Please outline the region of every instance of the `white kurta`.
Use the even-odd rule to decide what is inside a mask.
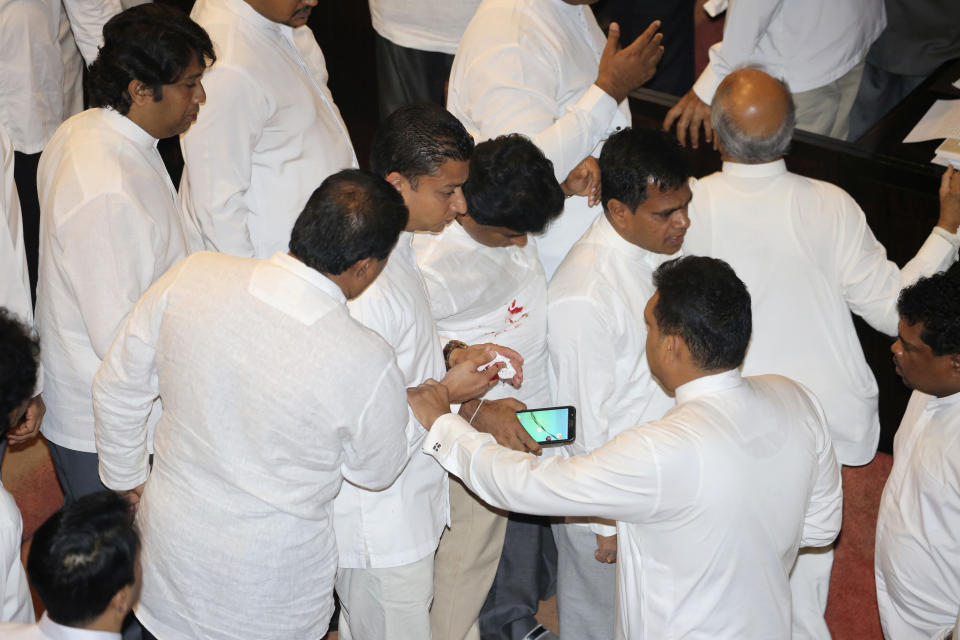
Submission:
[[[21,561],[22,521],[19,509],[12,495],[0,485],[0,622],[32,623],[35,619],[32,601],[24,567]]]
[[[547,344],[547,284],[535,244],[529,241],[525,247],[488,247],[471,238],[459,223],[453,222],[440,234],[418,234],[413,243],[428,292],[432,313],[442,340],[456,339],[468,344],[495,343],[515,350],[524,358],[522,383],[520,390],[501,382],[483,397],[490,400],[508,397],[516,398],[531,408],[546,407],[550,401]]]
[[[88,65],[95,60],[102,37],[103,24],[122,10],[119,0],[0,0],[0,78],[0,120],[8,129],[17,151],[29,154],[40,152],[57,128],[70,113],[65,111],[65,93],[73,88],[67,81],[59,37],[62,12],[65,8],[77,45]]]
[[[346,128],[328,88],[324,57],[309,27],[293,28],[267,20],[243,0],[198,0],[190,16],[207,30],[215,46],[218,61],[203,77],[207,99],[197,122],[180,139],[186,166],[180,186],[183,209],[194,232],[191,245],[240,256],[268,258],[276,251],[287,251],[291,229],[309,197],[326,177],[342,169],[358,167]]]
[[[701,100],[710,103],[716,88],[727,74],[745,65],[759,66],[772,76],[785,79],[792,92],[803,92],[821,87],[841,77],[863,60],[869,47],[887,25],[883,0],[735,0],[728,9],[724,29],[723,40],[710,48],[708,65],[694,85],[694,90]]]
[[[33,309],[23,236],[20,203],[14,179],[14,151],[12,142],[4,126],[0,122],[0,215],[3,219],[0,225],[0,282],[0,307],[4,307],[30,326],[33,326]]]
[[[438,52],[452,55],[456,52],[461,36],[481,0],[368,0],[373,28],[383,37],[400,46],[426,51]]]
[[[51,620],[45,611],[39,622],[35,624],[6,624],[0,623],[0,634],[4,638],[10,640],[121,640],[121,634],[103,631],[95,631],[60,625]]]
[[[43,435],[58,445],[78,451],[94,452],[94,420],[90,389],[95,374],[121,324],[145,289],[188,252],[175,190],[157,150],[157,140],[126,117],[110,109],[95,108],[74,116],[62,125],[43,151],[38,170],[38,187],[41,216],[36,322],[42,345],[41,356],[45,374]],[[160,416],[157,405],[151,425]]]
[[[205,252],[190,256],[165,274],[140,300],[108,354],[94,385],[101,478],[110,489],[129,489],[147,480],[146,419],[151,400],[159,393],[165,406],[156,434],[156,455],[136,517],[143,536],[143,591],[137,615],[157,638],[261,639],[321,638],[333,612],[332,590],[337,563],[331,505],[343,478],[376,489],[391,483],[403,464],[404,437],[401,425],[407,414],[405,388],[391,351],[381,338],[349,318],[341,291],[333,282],[284,253],[261,262]]]
[[[894,462],[881,499],[876,536],[875,569],[880,616],[885,636],[892,640],[903,640],[941,638],[954,627],[960,607],[960,394],[938,398],[914,391],[894,440]]]
[[[549,288],[548,333],[554,404],[573,405],[577,410],[577,432],[575,442],[564,448],[571,455],[583,455],[601,446],[628,427],[660,418],[675,404],[651,375],[645,356],[646,330],[643,314],[647,302],[654,292],[652,274],[660,264],[674,257],[654,253],[623,240],[602,213],[571,250],[552,280]],[[594,533],[613,535],[613,527],[593,524]]]
[[[618,597],[616,640],[790,638],[790,590],[787,575],[800,547],[831,543],[840,529],[841,503],[840,474],[823,416],[814,399],[793,382],[778,376],[744,378],[735,370],[691,381],[676,390],[677,406],[661,419],[628,430],[586,456],[538,458],[499,447],[490,435],[478,433],[452,413],[438,419],[422,446],[489,504],[526,513],[594,515],[618,520]]]
[[[369,491],[345,482],[334,502],[335,526],[341,566],[349,568],[383,568],[410,564],[431,554],[436,550],[442,530],[449,522],[448,478],[441,466],[418,450],[426,432],[410,412],[384,427],[406,433],[405,457],[409,461],[396,481],[384,491]],[[402,232],[382,274],[366,291],[347,305],[352,317],[382,336],[394,351],[406,387],[417,386],[428,378],[443,379],[445,368],[441,345],[431,313],[426,290],[411,246],[413,233]]]
[[[863,354],[851,316],[851,310],[881,332],[895,336],[898,319],[896,302],[900,289],[922,275],[929,275],[946,267],[956,258],[957,237],[936,228],[913,260],[901,270],[886,258],[885,249],[874,237],[860,208],[850,196],[836,186],[787,172],[783,160],[760,165],[724,164],[723,171],[696,182],[690,209],[691,226],[685,238],[684,253],[716,257],[727,261],[747,286],[752,298],[753,335],[743,367],[744,375],[779,373],[810,387],[823,405],[840,462],[850,465],[867,464],[875,455],[879,434],[876,382]]]
[[[599,152],[599,144],[615,131],[631,125],[628,101],[624,100],[619,107],[613,98],[594,85],[605,38],[588,6],[573,6],[561,0],[484,0],[466,29],[452,66],[447,107],[479,142],[514,131],[529,136],[553,163],[557,180],[562,182],[573,168],[588,155]],[[551,277],[573,243],[581,236],[601,207],[588,208],[585,197],[568,198],[564,212],[537,241],[547,277]]]

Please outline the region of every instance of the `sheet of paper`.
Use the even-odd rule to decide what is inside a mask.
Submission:
[[[929,140],[960,137],[960,100],[937,100],[924,116],[904,139],[904,143],[920,142]]]
[[[960,78],[953,83],[953,85],[954,87],[960,89]]]

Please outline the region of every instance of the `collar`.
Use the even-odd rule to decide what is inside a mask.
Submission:
[[[277,23],[265,17],[258,12],[244,0],[223,0],[229,11],[234,14],[240,19],[252,25],[261,30],[282,33],[282,27],[285,26],[292,31],[291,27]]]
[[[744,164],[732,162],[724,162],[722,166],[722,173],[725,175],[748,178],[771,177],[787,173],[786,163],[782,158],[773,162],[758,164]]]
[[[723,372],[698,378],[682,385],[675,390],[676,401],[677,405],[693,400],[703,395],[711,394],[733,388],[742,384],[742,377],[739,369],[732,369]]]
[[[595,223],[598,236],[602,243],[626,256],[629,260],[647,265],[651,271],[655,269],[665,262],[681,256],[682,248],[674,254],[668,255],[653,252],[631,243],[624,239],[612,226],[605,213],[601,213]]]
[[[53,640],[121,640],[121,633],[89,630],[61,625],[51,620],[46,612],[44,612],[38,624],[38,628],[42,632],[44,637]]]
[[[323,274],[290,255],[281,251],[276,251],[268,261],[274,265],[291,273],[319,289],[341,304],[346,304],[346,298],[339,286]]]
[[[927,411],[934,413],[941,411],[949,411],[960,407],[960,392],[939,398],[935,396],[929,396],[925,409]]]
[[[97,108],[106,124],[119,133],[130,140],[135,144],[145,149],[155,149],[159,141],[129,118],[119,113],[111,108]]]

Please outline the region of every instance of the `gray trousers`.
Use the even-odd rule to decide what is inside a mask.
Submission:
[[[86,495],[108,490],[100,480],[98,466],[98,457],[96,453],[73,450],[48,441],[51,456],[57,476],[64,494],[64,504],[69,504]]]
[[[588,527],[574,524],[556,524],[552,526],[558,553],[557,602],[559,617],[559,635],[561,640],[613,640],[614,624],[616,589],[616,565],[603,563],[595,560],[596,536]]]

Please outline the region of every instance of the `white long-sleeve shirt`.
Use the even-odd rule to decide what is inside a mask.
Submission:
[[[369,491],[350,483],[344,483],[334,502],[335,526],[341,566],[355,568],[394,567],[412,563],[434,553],[443,529],[449,522],[448,476],[434,460],[418,451],[426,432],[411,412],[395,419],[393,423],[384,426],[405,434],[404,458],[409,460],[397,480],[384,491]],[[403,231],[382,273],[369,288],[347,305],[352,317],[384,338],[393,349],[406,387],[416,386],[429,378],[441,380],[446,372],[440,340],[430,311],[430,305],[412,246],[413,233]]]
[[[761,66],[767,73],[786,80],[792,92],[802,92],[818,88],[838,79],[863,60],[870,46],[879,36],[887,22],[883,0],[734,0],[727,11],[722,41],[710,48],[708,65],[695,83],[693,89],[699,98],[709,104],[718,85],[727,74],[745,65]]]
[[[652,274],[660,264],[674,257],[650,252],[623,239],[602,213],[571,250],[550,283],[548,314],[548,340],[553,387],[553,400],[556,405],[574,405],[578,411],[576,440],[565,448],[570,455],[584,455],[606,443],[626,428],[662,417],[675,403],[652,377],[645,356],[646,330],[643,314],[647,302],[654,292]],[[613,535],[613,527],[593,524],[594,533]]]
[[[800,546],[821,546],[831,542],[839,531],[842,501],[839,470],[823,416],[815,401],[798,385],[777,375],[743,378],[734,370],[694,380],[676,389],[677,406],[661,419],[631,428],[586,456],[538,458],[499,447],[490,435],[478,433],[453,413],[439,418],[422,446],[489,504],[526,513],[593,515],[618,520],[618,588],[615,636],[616,640],[789,638],[791,616],[788,574]]]
[[[107,631],[98,631],[66,626],[53,622],[45,610],[39,622],[27,624],[0,624],[0,633],[5,639],[14,640],[121,640],[121,634]]]
[[[373,28],[383,37],[400,46],[426,51],[438,52],[452,55],[456,52],[461,36],[481,0],[368,0]]]
[[[111,490],[130,489],[148,480],[136,515],[142,536],[143,590],[137,616],[160,638],[260,639],[321,638],[333,611],[332,590],[337,563],[332,503],[343,478],[377,490],[395,479],[404,460],[403,422],[407,415],[405,387],[387,344],[350,318],[342,293],[335,283],[288,255],[278,253],[266,262],[202,252],[181,261],[152,286],[134,308],[98,373],[94,387],[101,478]],[[153,397],[163,397],[163,413],[156,432],[154,465],[148,472],[146,419]]]
[[[459,119],[478,142],[512,132],[528,135],[553,163],[557,180],[562,182],[576,165],[592,153],[599,153],[599,144],[615,131],[631,125],[628,101],[619,104],[595,84],[605,38],[588,6],[573,6],[561,0],[483,0],[465,31],[451,70],[447,108]],[[568,198],[564,212],[537,241],[547,277],[551,277],[564,256],[601,209],[587,207],[585,197]]]
[[[328,89],[325,59],[309,27],[294,28],[267,20],[243,0],[198,0],[190,16],[207,30],[215,46],[218,60],[203,78],[207,99],[199,118],[180,139],[186,167],[180,185],[183,210],[195,232],[191,245],[240,256],[268,258],[276,251],[287,251],[291,229],[310,195],[326,177],[342,169],[358,167],[346,127]]]
[[[494,343],[516,350],[524,359],[522,385],[518,390],[503,381],[484,395],[485,399],[516,398],[532,409],[549,406],[551,400],[547,346],[547,283],[534,243],[531,238],[525,247],[488,247],[475,240],[455,221],[439,234],[417,234],[414,247],[429,295],[432,313],[442,340],[456,339],[469,344]]]
[[[156,147],[157,140],[128,118],[106,107],[84,111],[63,124],[45,148],[38,168],[38,190],[41,213],[36,322],[41,342],[41,357],[44,368],[44,400],[47,408],[41,432],[50,440],[63,447],[84,452],[95,452],[91,385],[96,372],[122,322],[145,290],[161,275],[188,252],[175,190]],[[160,416],[157,404],[152,423]]]
[[[12,495],[0,485],[0,622],[32,623],[35,619],[32,601],[24,567],[21,561],[22,521],[19,509]]]
[[[941,229],[935,229],[915,257],[901,270],[887,259],[884,247],[875,239],[860,208],[848,194],[833,185],[789,173],[783,161],[754,165],[724,163],[722,171],[696,182],[690,208],[691,226],[684,241],[684,253],[720,258],[728,262],[749,289],[752,298],[753,336],[742,368],[745,375],[776,373],[792,378],[811,389],[822,403],[841,464],[864,465],[874,457],[879,436],[878,389],[855,332],[851,312],[858,314],[875,329],[895,336],[898,319],[896,302],[900,289],[922,275],[929,275],[948,266],[956,258],[958,239]]]
[[[40,152],[60,124],[72,114],[65,112],[64,93],[72,88],[66,83],[64,62],[59,37],[62,10],[66,9],[77,45],[88,65],[96,59],[104,24],[122,9],[119,0],[0,0],[0,78],[0,120],[8,129],[17,151],[29,154]]]
[[[938,398],[914,391],[894,440],[894,462],[882,495],[877,525],[875,564],[878,604],[885,637],[891,640],[939,639],[954,628],[960,608],[960,394]]]

